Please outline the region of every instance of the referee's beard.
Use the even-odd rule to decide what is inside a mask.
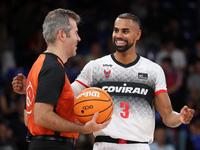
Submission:
[[[113,42],[114,49],[119,52],[121,53],[126,51],[131,47],[132,47],[134,43],[134,39],[133,42],[129,44],[127,40],[123,39],[119,39],[122,40],[123,40],[127,43],[126,44],[125,46],[117,46],[115,41],[116,41],[117,38],[115,38]]]

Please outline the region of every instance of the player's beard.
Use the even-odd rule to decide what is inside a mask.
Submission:
[[[129,44],[127,40],[123,39],[115,38],[113,42],[114,49],[119,52],[123,52],[127,51],[130,47],[132,47],[134,43],[134,39],[133,38],[133,42]],[[122,40],[126,42],[126,45],[122,46],[117,46],[115,42],[117,41],[115,40]]]

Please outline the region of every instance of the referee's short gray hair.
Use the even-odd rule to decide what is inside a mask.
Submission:
[[[69,22],[69,18],[71,18],[75,20],[77,24],[81,21],[80,16],[74,12],[69,10],[59,8],[49,12],[47,16],[45,18],[44,22],[42,26],[43,30],[43,36],[47,44],[47,45],[52,44],[55,42],[57,34],[58,34],[59,30],[63,30],[67,35],[68,37],[69,35],[69,33],[72,28],[70,23]]]

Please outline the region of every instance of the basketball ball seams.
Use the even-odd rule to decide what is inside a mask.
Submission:
[[[108,95],[107,94],[109,93],[104,94],[106,93],[102,92],[102,89],[98,89],[97,87],[97,91],[101,92],[103,94],[110,100],[112,98]]]
[[[99,88],[94,87],[90,87],[85,89],[78,94],[74,102],[74,113],[79,121],[84,124],[90,120],[91,120],[94,115],[95,112],[99,112],[99,115],[97,119],[96,120],[97,123],[102,123],[109,119],[112,116],[113,112],[113,103],[112,99],[108,93],[104,90]]]
[[[110,102],[110,100],[105,100],[95,99],[91,99],[89,100],[83,100],[79,102],[77,102],[74,106],[74,107],[80,103],[88,101],[97,101]]]
[[[113,107],[112,109],[108,115],[106,119],[105,117],[105,119],[102,123],[106,121],[110,116],[113,111]]]
[[[87,117],[95,115],[94,114],[86,115],[84,113],[84,116],[78,115],[75,113],[76,116],[81,117]],[[101,113],[105,111],[111,107],[112,105],[111,103],[111,105],[106,108],[107,109],[105,109],[98,112]],[[110,113],[112,112],[113,108],[112,109]],[[109,116],[109,115],[108,114],[108,116]]]

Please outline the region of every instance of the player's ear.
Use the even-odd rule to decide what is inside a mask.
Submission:
[[[136,33],[136,40],[139,40],[141,36],[142,32],[139,28]]]

